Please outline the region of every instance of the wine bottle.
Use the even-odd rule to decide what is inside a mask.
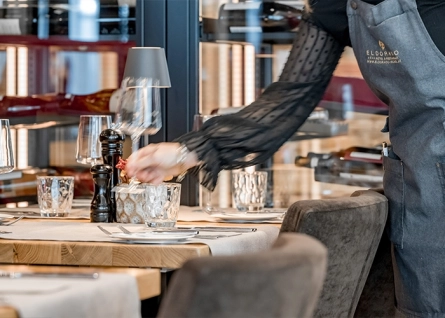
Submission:
[[[368,187],[380,186],[383,181],[383,170],[381,149],[377,148],[355,147],[351,147],[337,152],[322,154],[310,152],[306,157],[298,156],[295,160],[295,166],[314,168],[314,175],[316,181]]]
[[[0,115],[7,118],[14,117],[18,117],[31,116],[43,113],[47,113],[63,115],[100,114],[110,114],[110,103],[114,95],[115,89],[105,89],[95,93],[83,95],[73,95],[64,93],[35,95],[23,97],[11,96],[0,96]]]
[[[303,11],[292,6],[287,5],[271,1],[255,2],[250,1],[248,2],[227,3],[220,6],[218,20],[221,31],[226,31],[230,33],[259,32],[284,32],[293,31],[298,27],[302,17]]]

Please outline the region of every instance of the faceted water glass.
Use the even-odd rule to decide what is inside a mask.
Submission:
[[[135,186],[124,184],[117,186],[114,190],[116,193],[116,207],[117,221],[123,223],[145,223],[149,228],[171,227],[175,226],[179,211],[181,190],[181,184],[177,183],[164,183],[157,185],[142,183]]]
[[[174,227],[178,216],[180,204],[181,188],[181,184],[177,183],[165,183],[158,185],[146,185],[145,189],[146,201],[146,207],[144,215],[144,220],[146,225],[153,228],[168,227]]]
[[[74,190],[74,177],[70,176],[37,176],[37,195],[41,216],[48,217],[63,217],[68,216],[71,210],[72,206]]]
[[[243,212],[260,212],[264,207],[266,199],[267,187],[267,177],[268,173],[264,171],[246,172],[248,171],[233,171],[232,176],[232,192],[234,203],[238,211]]]

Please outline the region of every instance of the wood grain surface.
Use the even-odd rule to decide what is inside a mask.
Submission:
[[[7,264],[27,264],[50,265],[95,266],[130,267],[144,267],[167,268],[173,269],[180,268],[185,261],[192,258],[210,255],[210,251],[208,246],[203,244],[188,244],[180,245],[118,244],[109,242],[77,242],[53,241],[8,240],[2,239],[0,242],[0,263]]]

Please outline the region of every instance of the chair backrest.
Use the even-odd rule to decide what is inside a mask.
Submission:
[[[378,247],[368,276],[355,311],[354,317],[359,318],[374,318],[378,317],[390,318],[396,316],[395,301],[394,275],[393,271],[391,249],[391,243],[387,231],[384,231]],[[373,189],[379,193],[384,194],[383,189]],[[387,222],[386,226],[390,225]]]
[[[394,278],[392,262],[391,247],[391,243],[386,231],[382,236],[368,276],[355,311],[354,317],[359,318],[374,318],[378,317],[383,318],[390,318],[396,316],[395,303],[395,297]]]
[[[372,190],[355,191],[351,197],[345,197],[332,199],[312,200],[304,200],[294,203],[288,210],[282,223],[281,232],[298,232],[307,234],[320,240],[328,249],[328,268],[326,278],[320,298],[314,314],[315,317],[353,317],[359,299],[385,226],[388,208],[386,196]]]
[[[157,318],[172,317],[178,318],[191,317],[195,318],[238,317],[248,318],[267,317],[311,317],[321,290],[326,270],[327,256],[326,248],[318,241],[304,234],[287,233],[279,236],[272,248],[261,252],[232,256],[214,256],[198,258],[186,262],[183,267],[173,274],[166,293],[161,303]]]

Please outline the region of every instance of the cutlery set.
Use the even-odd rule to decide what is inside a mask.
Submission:
[[[19,221],[25,217],[23,216],[21,216],[11,221],[7,222],[1,222],[0,220],[0,226],[9,226]],[[0,232],[2,234],[9,234],[7,233],[2,233]]]
[[[209,239],[215,239],[236,236],[240,235],[243,233],[255,232],[258,229],[254,228],[228,227],[177,227],[179,228],[167,229],[155,229],[149,232],[151,233],[168,234],[195,234],[194,238]],[[129,235],[137,233],[130,231],[126,228],[119,224],[118,228],[124,233]],[[236,232],[229,234],[200,234],[200,230],[202,232]],[[96,226],[104,233],[108,235],[112,235],[114,234],[100,225]]]

